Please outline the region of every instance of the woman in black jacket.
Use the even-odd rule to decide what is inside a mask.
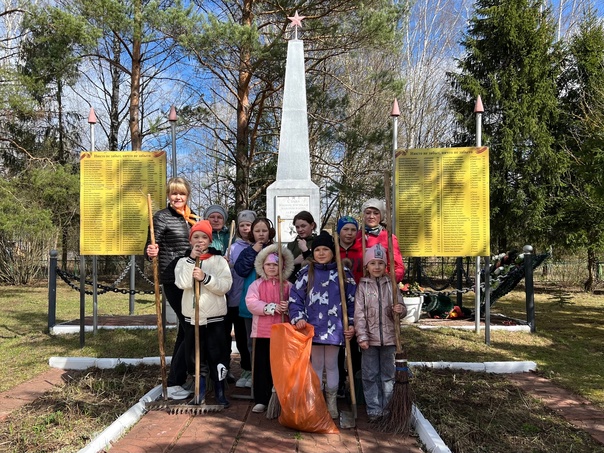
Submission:
[[[185,383],[188,374],[183,345],[181,353],[178,352],[184,338],[183,326],[185,321],[181,309],[182,290],[175,285],[174,269],[178,259],[186,254],[190,247],[189,240],[189,234],[190,228],[199,218],[192,213],[187,203],[191,191],[189,182],[182,177],[168,179],[166,192],[169,203],[167,208],[157,211],[153,217],[155,245],[151,244],[150,232],[148,236],[145,254],[149,259],[157,257],[159,262],[160,279],[165,297],[177,316],[179,323],[168,379],[168,397],[175,393],[182,394],[183,389],[179,386]]]

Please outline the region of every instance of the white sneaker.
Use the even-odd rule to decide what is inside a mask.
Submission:
[[[266,405],[259,403],[252,408],[252,412],[255,413],[262,413],[266,411]]]
[[[223,381],[227,376],[228,374],[228,370],[225,366],[224,364],[220,363],[217,366],[217,370],[219,381]]]
[[[167,388],[167,395],[168,399],[179,400],[181,400],[186,398],[192,393],[181,386],[171,386]]]
[[[248,388],[252,388],[252,376],[251,371],[245,383],[245,387]]]
[[[246,383],[251,375],[251,372],[247,370],[243,370],[240,377],[236,382],[235,386],[238,388],[244,388],[246,387]]]

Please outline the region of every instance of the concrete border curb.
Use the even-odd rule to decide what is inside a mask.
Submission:
[[[78,453],[95,453],[102,450],[118,439],[135,424],[139,421],[145,412],[145,402],[155,400],[160,396],[162,391],[161,386],[157,386],[145,395],[133,406],[102,432]],[[460,369],[472,371],[507,374],[533,371],[537,370],[537,363],[530,361],[500,361],[496,362],[408,362],[409,367],[423,367],[437,369]],[[50,357],[49,364],[53,368],[83,370],[90,367],[111,368],[123,363],[132,365],[147,364],[160,365],[160,357],[147,357],[138,359],[118,358],[105,358],[101,359],[81,357]],[[414,405],[412,411],[412,424],[421,440],[430,453],[452,453],[430,423],[423,415],[419,409]],[[168,364],[171,357],[166,357]]]
[[[57,335],[76,334],[80,332],[80,326],[78,325],[57,324],[49,329],[50,335]],[[146,325],[140,325],[138,326],[98,326],[97,329],[110,330],[115,330],[119,329],[130,330],[155,330],[158,328],[156,326]],[[83,327],[85,332],[93,332],[93,326],[87,325]],[[173,329],[178,326],[172,325],[166,325],[166,329]]]
[[[79,453],[96,453],[104,449],[112,444],[116,440],[123,436],[133,425],[137,423],[146,412],[145,403],[156,400],[162,394],[162,388],[160,384],[143,396],[140,400],[97,436],[85,447],[79,450]]]

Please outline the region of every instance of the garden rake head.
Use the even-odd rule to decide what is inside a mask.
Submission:
[[[191,415],[195,415],[219,412],[223,410],[225,406],[219,405],[208,405],[203,402],[200,404],[195,404],[195,397],[188,403],[183,403],[176,401],[164,401],[166,400],[149,402],[145,403],[145,408],[149,411],[165,411],[172,415],[178,415],[182,414]]]

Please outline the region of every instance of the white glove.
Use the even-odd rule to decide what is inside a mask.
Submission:
[[[265,305],[264,310],[265,315],[274,315],[277,305],[274,303],[269,303]]]

